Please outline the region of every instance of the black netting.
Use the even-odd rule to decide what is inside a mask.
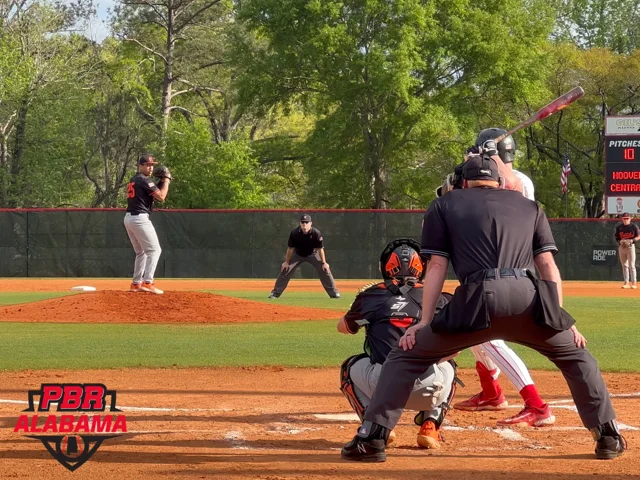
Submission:
[[[271,211],[237,212],[159,211],[151,215],[163,250],[156,274],[160,277],[183,277],[274,278],[284,257],[289,231],[298,225],[299,213]],[[132,275],[134,254],[123,225],[124,211],[0,211],[0,276],[63,277],[67,276],[126,277]],[[379,254],[388,241],[405,235],[419,241],[423,212],[326,212],[312,212],[314,225],[323,232],[327,259],[336,278],[374,279],[379,277],[378,262]],[[621,280],[622,276],[617,257],[613,234],[616,222],[603,221],[551,221],[552,228],[560,252],[555,258],[565,280]],[[305,263],[294,275],[298,278],[317,278],[317,272]]]

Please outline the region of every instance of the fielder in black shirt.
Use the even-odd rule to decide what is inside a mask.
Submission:
[[[623,213],[622,218],[622,223],[616,226],[615,234],[615,238],[619,246],[619,256],[622,267],[624,283],[622,288],[626,289],[630,288],[637,289],[636,260],[636,255],[635,244],[640,238],[640,228],[636,225],[631,223],[631,217],[629,213]]]
[[[289,236],[285,260],[282,264],[280,273],[268,298],[279,298],[284,291],[298,266],[304,262],[310,263],[317,271],[324,289],[331,298],[340,298],[340,294],[337,289],[325,256],[322,234],[317,228],[313,227],[310,215],[304,213],[300,219],[300,225],[291,231]]]

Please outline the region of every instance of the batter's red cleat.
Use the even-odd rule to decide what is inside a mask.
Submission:
[[[497,423],[498,426],[509,427],[517,426],[520,427],[526,426],[539,427],[555,424],[555,417],[552,413],[548,405],[549,404],[544,404],[542,408],[526,407],[516,415],[503,420],[499,420]]]
[[[432,420],[426,420],[423,424],[417,436],[417,443],[419,447],[427,449],[440,449],[441,447],[440,441],[444,441],[439,429]]]
[[[129,292],[134,292],[132,293],[140,292],[141,290],[141,284],[131,283]]]
[[[483,392],[480,392],[469,399],[458,403],[454,405],[455,409],[467,411],[480,411],[489,410],[493,411],[506,409],[508,406],[508,402],[501,392],[497,397],[490,399],[485,396]]]
[[[144,292],[148,292],[156,294],[163,294],[164,292],[156,287],[155,287],[154,283],[146,282],[140,287],[140,290]]]

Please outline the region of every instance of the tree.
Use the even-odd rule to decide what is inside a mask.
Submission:
[[[192,121],[192,114],[187,108],[173,103],[176,97],[205,90],[209,87],[196,84],[186,76],[187,70],[192,73],[214,67],[222,62],[214,51],[203,52],[197,49],[200,54],[197,66],[184,69],[183,57],[193,54],[193,46],[198,44],[200,29],[223,15],[227,2],[219,0],[124,0],[117,12],[118,17],[116,24],[122,38],[135,44],[142,49],[155,61],[159,61],[162,66],[160,103],[159,109],[149,110],[139,102],[138,108],[143,117],[155,124],[160,135],[162,153],[164,152],[170,115],[174,111],[181,113],[188,121]],[[175,89],[176,84],[182,86],[180,90]]]
[[[585,96],[577,103],[559,113],[556,117],[533,126],[526,131],[529,166],[535,171],[535,164],[547,161],[554,163],[557,181],[551,191],[539,190],[541,201],[548,203],[558,203],[560,170],[565,154],[569,153],[572,169],[571,184],[579,187],[585,217],[599,217],[604,210],[604,121],[607,116],[640,113],[640,49],[630,55],[617,54],[607,48],[592,48],[584,51],[568,43],[553,47],[551,71],[548,82],[550,91],[560,94],[579,84],[585,89]],[[547,166],[539,166],[540,172],[548,171]],[[573,201],[579,201],[577,195]]]
[[[588,49],[595,48],[608,48],[617,53],[630,53],[634,50],[640,48],[640,0],[560,0],[556,37],[562,40],[569,41],[582,48]]]
[[[432,0],[337,0],[328,2],[299,0],[247,0],[242,3],[239,18],[265,45],[259,50],[247,49],[247,74],[242,81],[243,96],[264,105],[300,101],[320,118],[306,144],[312,155],[304,162],[312,188],[308,189],[319,203],[328,206],[350,206],[380,208],[397,207],[416,200],[402,188],[392,188],[394,176],[402,177],[421,163],[431,163],[441,151],[450,152],[450,141],[457,140],[458,159],[471,136],[473,104],[484,101],[487,91],[502,92],[505,97],[515,100],[523,97],[529,85],[540,79],[541,48],[550,32],[552,13],[546,2],[535,0],[514,1],[488,0],[477,2],[458,0],[443,2]]]

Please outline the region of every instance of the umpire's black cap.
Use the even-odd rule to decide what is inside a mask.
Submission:
[[[494,160],[489,157],[482,155],[471,155],[465,164],[464,164],[462,173],[465,180],[492,180],[499,181],[499,172],[497,164]]]
[[[300,222],[311,222],[311,216],[307,214],[303,214],[300,218]]]

